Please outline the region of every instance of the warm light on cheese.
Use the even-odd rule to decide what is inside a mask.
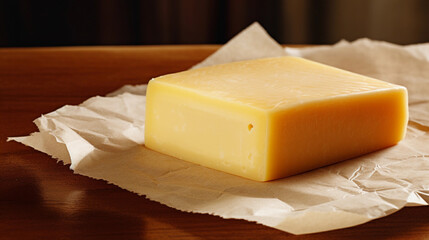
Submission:
[[[259,181],[271,180],[303,172],[394,145],[404,137],[408,119],[407,90],[403,87],[295,57],[280,57],[238,62],[191,70],[159,77],[150,81],[147,92],[145,143],[147,147],[156,151],[208,167]]]

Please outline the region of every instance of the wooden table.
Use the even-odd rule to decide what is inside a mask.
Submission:
[[[406,208],[392,215],[357,227],[315,234],[296,236],[260,225],[242,220],[227,220],[209,215],[184,213],[149,200],[104,182],[73,174],[68,168],[46,155],[14,142],[6,142],[6,137],[26,135],[37,130],[32,121],[43,113],[47,113],[67,104],[75,105],[94,95],[104,95],[126,84],[141,84],[156,76],[186,69],[200,61],[216,50],[219,46],[209,45],[197,46],[150,46],[128,47],[80,47],[56,48],[0,49],[0,155],[0,239],[224,239],[336,239],[340,238],[353,239],[429,239],[429,207]]]

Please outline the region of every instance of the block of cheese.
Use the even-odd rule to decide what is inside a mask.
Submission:
[[[279,57],[237,62],[190,70],[158,77],[149,82],[147,93],[145,140],[146,147],[171,156],[232,174],[259,181],[267,181],[293,175],[348,159],[394,145],[404,137],[408,118],[407,89],[403,87],[299,58],[293,57]]]

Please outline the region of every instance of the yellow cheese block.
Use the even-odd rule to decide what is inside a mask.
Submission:
[[[394,145],[404,137],[408,118],[407,90],[403,87],[299,58],[293,57],[280,57],[254,60],[218,65],[171,74],[152,79],[149,83],[147,91],[145,138],[146,147],[171,156],[232,174],[259,181],[267,181],[300,173]]]

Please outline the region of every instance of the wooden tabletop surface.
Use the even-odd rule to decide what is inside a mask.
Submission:
[[[214,45],[199,45],[197,46],[148,46],[126,47],[81,47],[0,49],[0,223],[0,239],[213,239],[397,239],[429,239],[429,207],[411,207],[403,209],[389,216],[356,227],[321,233],[297,236],[257,224],[241,220],[228,220],[208,215],[181,212],[101,181],[74,174],[68,167],[58,163],[47,155],[15,142],[6,142],[7,136],[19,136],[26,135],[37,130],[32,121],[42,114],[50,112],[66,104],[75,105],[95,95],[104,95],[126,84],[145,84],[149,79],[164,74],[184,70],[197,63],[215,51],[219,47]]]

